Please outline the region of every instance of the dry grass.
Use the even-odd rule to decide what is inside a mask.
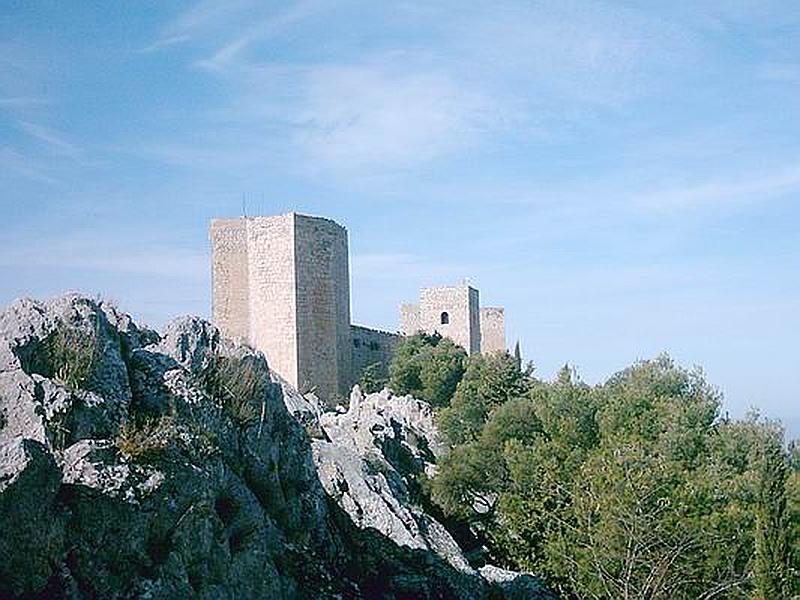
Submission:
[[[120,430],[116,440],[116,446],[127,457],[138,462],[149,462],[160,458],[176,437],[176,425],[173,417],[156,417],[132,419],[125,423]]]
[[[42,374],[53,379],[60,384],[69,389],[84,389],[88,383],[98,355],[96,337],[93,333],[87,332],[72,326],[62,324],[45,340],[39,360]]]
[[[200,378],[206,393],[217,401],[226,413],[242,430],[258,422],[262,413],[263,405],[270,381],[268,372],[252,359],[246,358],[217,356],[202,372]]]

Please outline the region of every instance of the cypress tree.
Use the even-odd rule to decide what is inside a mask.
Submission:
[[[759,450],[755,542],[754,571],[757,597],[763,600],[790,597],[788,521],[786,493],[787,464],[780,443],[766,441]]]

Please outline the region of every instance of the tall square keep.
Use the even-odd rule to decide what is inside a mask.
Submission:
[[[265,354],[271,368],[300,390],[315,390],[321,398],[329,398],[346,394],[352,381],[348,238],[346,229],[330,219],[290,213],[285,215],[213,220],[210,229],[212,252],[212,312],[214,321],[226,335],[243,339]]]

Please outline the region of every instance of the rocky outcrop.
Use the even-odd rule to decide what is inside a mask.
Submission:
[[[377,531],[401,547],[418,550],[440,558],[442,562],[452,568],[441,574],[460,598],[496,597],[520,599],[552,597],[539,578],[486,565],[475,571],[445,526],[426,510],[427,499],[420,485],[420,479],[435,476],[436,461],[446,450],[438,435],[430,405],[410,396],[394,397],[388,389],[364,396],[357,385],[352,391],[347,412],[322,414],[319,418],[323,436],[312,443],[318,475],[326,492],[359,528]],[[428,577],[438,576],[436,567],[427,572]]]
[[[47,302],[18,301],[0,315],[0,400],[3,488],[0,494],[0,521],[3,531],[0,561],[0,597],[24,594],[46,597],[101,598],[268,598],[323,597],[333,591],[334,574],[349,560],[330,528],[327,500],[315,474],[310,448],[303,428],[285,411],[279,386],[270,383],[266,362],[260,354],[221,339],[218,330],[202,320],[186,317],[169,324],[162,338],[138,329],[128,317],[107,306],[73,294]],[[220,357],[234,359],[243,374],[265,383],[241,406],[229,407],[210,394],[202,376]],[[321,576],[313,581],[306,578],[303,562]]]
[[[114,307],[73,294],[46,302],[19,300],[0,315],[0,598],[469,598],[500,597],[500,588],[471,568],[451,536],[418,502],[417,478],[432,471],[439,448],[429,406],[410,398],[393,398],[387,393],[364,397],[356,390],[346,413],[324,413],[321,405],[271,375],[263,355],[222,338],[215,326],[190,316],[170,322],[161,336],[139,326]]]
[[[336,501],[359,527],[376,529],[401,546],[432,551],[463,573],[474,573],[456,543],[441,524],[426,513],[419,504],[418,475],[433,475],[437,444],[432,412],[428,405],[410,397],[393,397],[388,390],[364,397],[357,385],[352,391],[349,409],[344,414],[328,413],[321,415],[320,423],[327,439],[314,441],[312,445],[319,477],[328,495]]]

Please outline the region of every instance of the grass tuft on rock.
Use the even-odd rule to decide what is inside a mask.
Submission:
[[[225,412],[240,429],[245,429],[258,422],[263,411],[263,404],[271,382],[268,371],[251,358],[216,356],[203,370],[200,375],[201,384],[208,395],[217,401]]]
[[[62,322],[58,327],[43,343],[39,354],[35,371],[54,380],[61,385],[72,390],[85,389],[90,380],[92,372],[98,357],[96,334]]]
[[[165,416],[161,417],[141,417],[132,419],[125,423],[120,430],[116,439],[116,446],[125,456],[137,462],[151,462],[162,457],[178,435],[176,422],[173,416]]]

